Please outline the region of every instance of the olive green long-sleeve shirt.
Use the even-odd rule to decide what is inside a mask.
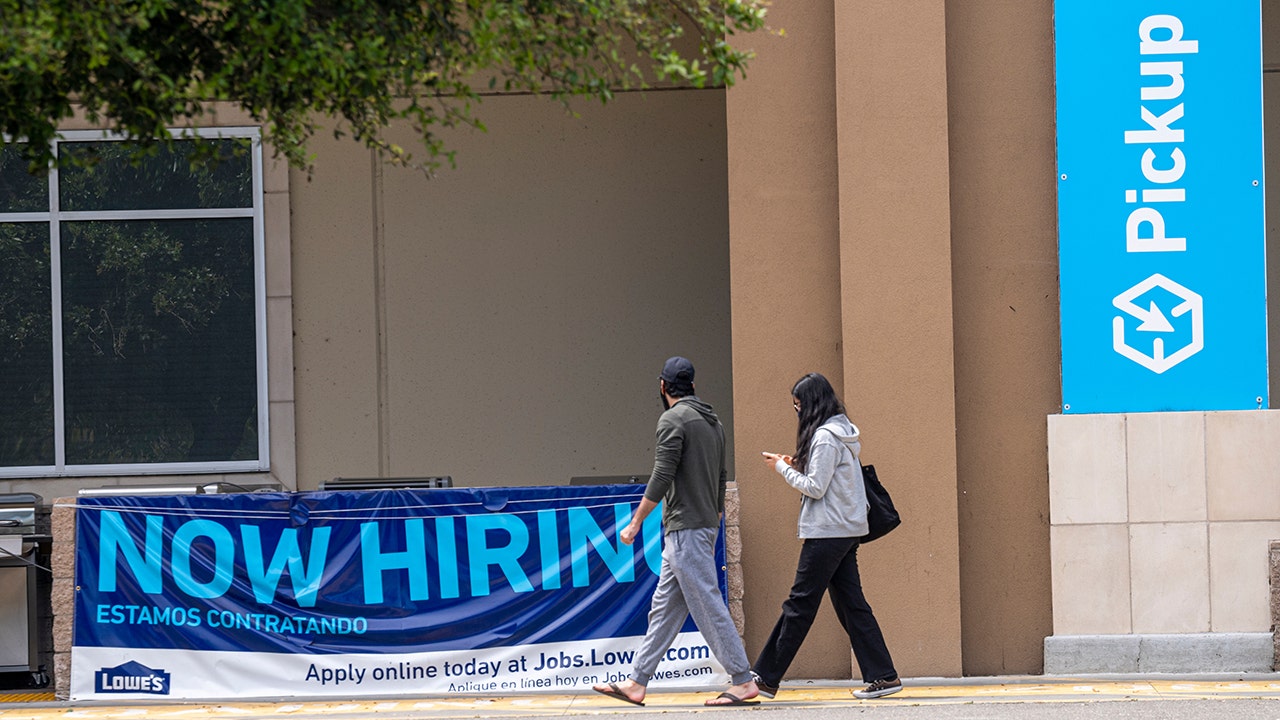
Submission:
[[[662,414],[658,422],[654,467],[646,488],[645,497],[654,502],[664,501],[663,517],[664,531],[718,527],[723,510],[727,478],[724,429],[712,407],[693,396],[683,398]]]

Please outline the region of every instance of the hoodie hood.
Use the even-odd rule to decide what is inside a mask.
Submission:
[[[718,423],[718,417],[715,413],[712,406],[702,401],[696,396],[687,396],[680,399],[679,405],[685,405],[695,410],[705,419],[710,423],[714,425]]]
[[[857,427],[843,414],[839,414],[828,419],[821,427],[829,431],[846,446],[850,449],[856,459],[860,454],[860,433]]]

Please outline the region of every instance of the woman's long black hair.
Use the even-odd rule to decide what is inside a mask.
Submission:
[[[827,379],[819,373],[809,373],[798,380],[794,385],[791,392],[793,398],[799,402],[797,440],[797,446],[793,459],[793,467],[801,472],[806,472],[813,435],[822,424],[833,416],[846,413],[846,409]]]

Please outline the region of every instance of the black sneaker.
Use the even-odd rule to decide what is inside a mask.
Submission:
[[[768,699],[773,699],[776,695],[779,689],[778,685],[770,685],[764,681],[755,671],[752,671],[752,678],[758,688],[760,695]]]
[[[877,680],[871,683],[865,688],[854,692],[854,696],[861,699],[872,699],[881,697],[896,693],[902,690],[902,686],[901,682],[898,678]]]

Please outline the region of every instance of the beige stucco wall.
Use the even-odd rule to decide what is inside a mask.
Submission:
[[[846,394],[874,439],[864,449],[915,519],[910,529],[884,547],[869,546],[863,563],[866,575],[881,577],[888,602],[881,603],[883,622],[895,628],[897,664],[908,675],[953,675],[962,672],[956,457],[956,350],[953,334],[952,243],[948,146],[947,39],[944,2],[877,1],[860,3],[836,2],[836,81],[839,151],[843,357]]]
[[[799,548],[794,532],[800,502],[793,491],[757,459],[761,450],[788,451],[794,448],[795,416],[789,397],[789,386],[806,371],[821,370],[839,390],[843,390],[837,165],[833,150],[836,141],[833,5],[817,3],[773,7],[770,22],[786,29],[786,36],[762,40],[748,79],[727,92],[730,208],[736,431],[742,531],[748,654],[754,657],[767,638],[794,574]],[[850,645],[826,602],[791,669],[791,677],[851,677]],[[888,597],[875,574],[863,576],[873,608]],[[883,631],[892,644],[898,627],[886,624]],[[877,431],[866,426],[869,444]]]
[[[728,93],[730,217],[733,282],[735,402],[749,650],[758,649],[771,628],[796,566],[795,494],[753,455],[764,449],[793,450],[795,426],[787,392],[796,378],[811,370],[832,378],[864,435],[864,461],[875,462],[906,519],[901,530],[860,552],[863,583],[900,672],[907,676],[960,674],[961,670],[950,235],[945,23],[942,3],[869,2],[778,7],[770,16],[787,34],[764,41],[751,76]],[[826,607],[790,672],[791,677],[839,677],[849,661],[848,641]]]
[[[1016,3],[985,0],[978,2],[950,2],[947,6],[954,332],[956,377],[956,421],[963,655],[965,674],[1040,673],[1043,659],[1042,640],[1052,629],[1045,415],[1059,411],[1060,401],[1052,0]]]
[[[881,468],[907,518],[902,531],[863,552],[864,582],[901,671],[907,674],[1037,673],[1043,665],[1042,640],[1052,632],[1046,440],[1042,417],[1059,406],[1051,1],[1040,0],[1010,13],[1007,1],[964,2],[824,4],[772,8],[770,21],[787,33],[764,42],[748,80],[729,91],[729,168],[737,438],[743,501],[749,645],[762,643],[787,588],[796,552],[789,539],[795,499],[765,468],[749,468],[752,453],[763,447],[791,447],[795,419],[784,403],[790,383],[809,369],[823,372],[835,381],[866,437],[866,456]],[[826,609],[792,671],[796,677],[834,671],[847,647],[831,612]]]
[[[451,137],[459,165],[429,178],[415,171],[390,167],[346,141],[318,140],[315,176],[294,176],[293,191],[298,473],[303,490],[335,477],[449,475],[461,486],[563,484],[576,475],[647,474],[652,464],[654,424],[659,413],[656,376],[665,357],[678,353],[694,360],[697,390],[732,423],[723,92],[672,91],[621,95],[613,106],[582,106],[576,119],[543,98],[487,98],[479,109],[489,133],[461,132]]]

